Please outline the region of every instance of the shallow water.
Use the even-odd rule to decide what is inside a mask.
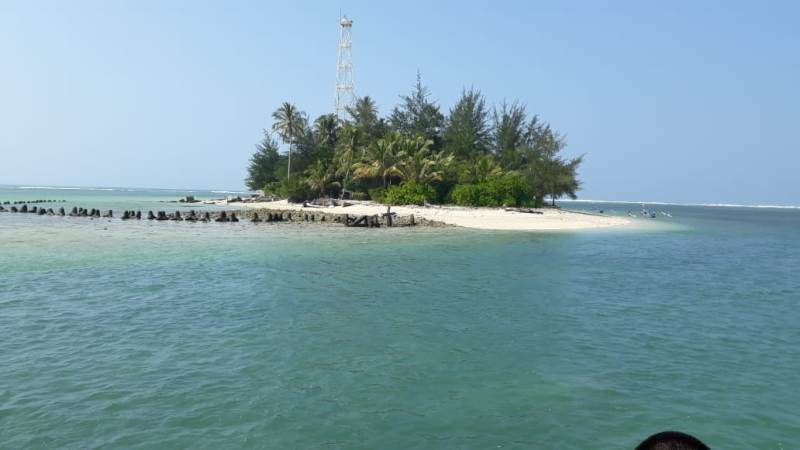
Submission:
[[[697,435],[714,448],[792,449],[800,438],[800,309],[800,210],[659,206],[674,214],[640,229],[573,233],[513,233],[449,229],[359,230],[300,224],[205,224],[108,221],[0,213],[0,448],[397,448],[630,448],[652,432],[675,428]],[[186,194],[97,192],[95,201],[124,209]],[[0,200],[18,200],[13,189],[0,190]],[[86,199],[59,195],[89,208]],[[602,205],[623,212],[628,205]]]

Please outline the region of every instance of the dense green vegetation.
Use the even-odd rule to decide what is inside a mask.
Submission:
[[[311,125],[306,114],[290,103],[283,103],[272,115],[274,122],[271,129],[289,147],[286,155],[279,152],[278,143],[267,129],[250,162],[246,184],[251,190],[259,189],[297,201],[320,197],[339,197],[345,189],[356,199],[370,199],[391,204],[450,203],[475,206],[541,206],[547,197],[553,200],[565,196],[573,198],[580,185],[575,173],[583,158],[567,159],[560,155],[566,144],[565,139],[535,115],[529,117],[525,106],[516,102],[488,108],[482,94],[474,89],[466,89],[447,115],[443,114],[418,76],[412,92],[401,100],[387,118],[380,117],[375,102],[368,96],[360,98],[348,110],[347,119],[337,119],[333,114],[321,115]]]

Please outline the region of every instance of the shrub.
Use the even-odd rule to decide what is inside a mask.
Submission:
[[[274,182],[270,182],[265,185],[262,190],[265,196],[282,196],[281,182],[275,181]]]
[[[503,205],[519,207],[531,205],[533,197],[529,187],[521,175],[510,173],[488,179],[482,183],[456,185],[450,194],[450,198],[453,203],[466,206],[475,206],[498,207]]]
[[[386,189],[381,187],[377,188],[369,189],[368,191],[370,199],[376,202],[383,203],[386,195]]]
[[[370,198],[367,193],[363,192],[355,192],[353,193],[352,194],[352,199],[361,201],[362,200],[367,200]]]
[[[309,200],[316,195],[309,189],[301,177],[296,177],[289,180],[285,179],[279,182],[275,183],[271,186],[279,196],[287,198],[288,201],[292,203],[300,203]]]
[[[397,186],[392,186],[387,190],[384,198],[384,202],[393,205],[422,205],[426,202],[434,201],[436,197],[436,191],[429,185],[412,182],[408,182]]]
[[[450,193],[450,201],[458,205],[467,206],[490,206],[481,200],[482,192],[481,186],[477,184],[457,184]]]

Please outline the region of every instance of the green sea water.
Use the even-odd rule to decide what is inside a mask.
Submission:
[[[656,431],[675,429],[694,434],[715,449],[792,449],[800,443],[800,209],[658,206],[674,217],[661,216],[636,229],[564,233],[495,232],[432,228],[368,230],[297,224],[225,224],[130,222],[0,213],[0,449],[86,448],[191,449],[626,449]],[[66,206],[154,209],[187,193],[167,191],[26,190],[0,187],[0,200],[67,198]],[[622,213],[639,207],[621,204],[569,204],[573,207]],[[221,197],[219,193],[199,192],[199,198]]]

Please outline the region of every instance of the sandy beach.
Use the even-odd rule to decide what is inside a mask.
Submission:
[[[415,217],[457,226],[476,229],[495,230],[544,231],[594,229],[630,225],[633,221],[627,218],[608,216],[546,208],[538,210],[541,214],[507,211],[501,208],[475,208],[451,206],[432,206],[428,207],[410,206],[393,206],[390,210],[400,216],[414,215]],[[269,202],[217,202],[231,206],[245,208],[306,211],[315,210],[332,213],[356,215],[370,215],[386,213],[386,206],[371,202],[356,202],[346,207],[304,207],[300,204],[289,203],[285,200]]]

